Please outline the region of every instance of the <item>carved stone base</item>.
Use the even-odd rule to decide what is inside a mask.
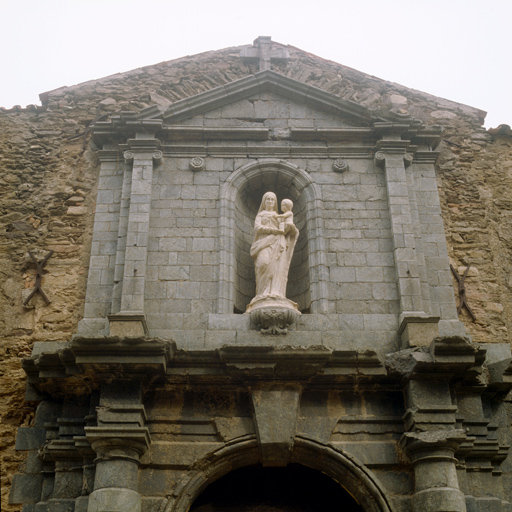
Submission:
[[[300,314],[296,303],[285,298],[279,297],[266,297],[251,302],[247,308],[246,313],[250,313],[252,322],[260,328],[260,332],[264,334],[287,334],[289,328],[296,320]]]

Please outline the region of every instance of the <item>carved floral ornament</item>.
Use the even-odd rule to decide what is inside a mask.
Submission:
[[[347,162],[345,160],[341,159],[336,159],[333,164],[333,170],[340,173],[345,172],[349,170],[349,166]]]
[[[205,169],[205,161],[203,158],[199,157],[195,157],[191,159],[189,166],[190,170],[195,171],[201,171]]]

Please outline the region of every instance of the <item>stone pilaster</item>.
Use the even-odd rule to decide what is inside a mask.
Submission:
[[[114,302],[119,308],[114,314],[109,316],[110,328],[110,335],[126,335],[137,336],[148,334],[144,314],[144,291],[148,245],[151,194],[153,178],[153,163],[162,159],[163,153],[159,150],[160,144],[158,140],[146,135],[144,137],[128,140],[128,148],[124,154],[125,160],[133,162],[131,170],[127,171],[123,184],[118,233],[118,247],[116,257],[114,285]]]
[[[416,238],[412,199],[407,177],[406,164],[410,164],[412,157],[407,151],[410,145],[410,141],[401,139],[401,133],[407,130],[409,124],[391,123],[383,123],[377,129],[384,134],[377,144],[376,163],[384,168],[386,176],[386,183],[391,225],[393,248],[400,308],[399,331],[403,346],[409,346],[428,345],[439,333],[437,325],[439,318],[428,315],[429,307],[428,288],[422,285],[420,262],[416,248]]]

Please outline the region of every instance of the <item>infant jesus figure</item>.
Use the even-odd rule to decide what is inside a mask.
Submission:
[[[293,202],[289,199],[284,199],[281,203],[281,209],[283,213],[276,216],[279,224],[279,230],[284,232],[284,234],[287,234],[293,224],[294,215],[292,214]]]

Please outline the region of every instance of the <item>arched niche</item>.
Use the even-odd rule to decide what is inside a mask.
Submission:
[[[221,194],[220,273],[218,311],[225,314],[236,312],[242,314],[255,294],[254,264],[249,252],[254,236],[253,225],[263,194],[268,191],[275,192],[279,203],[285,198],[293,200],[294,221],[300,233],[290,268],[287,292],[287,297],[297,303],[301,312],[327,313],[327,290],[324,242],[322,232],[322,206],[319,189],[305,171],[285,160],[269,159],[262,159],[245,165],[232,173],[222,187]]]
[[[295,439],[291,462],[322,472],[343,488],[355,501],[362,512],[394,512],[392,505],[381,484],[370,470],[353,458],[335,449],[331,445],[327,445],[314,440],[298,437]],[[188,512],[195,501],[207,487],[232,471],[246,467],[259,465],[260,461],[259,447],[257,439],[252,436],[247,436],[234,443],[222,448],[195,464],[185,478],[177,487],[179,491],[168,496],[167,503],[161,508],[166,512]]]

